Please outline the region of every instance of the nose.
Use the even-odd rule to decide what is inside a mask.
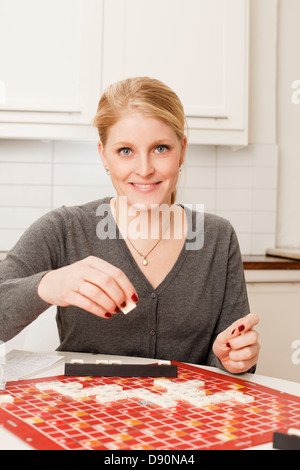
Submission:
[[[150,156],[147,154],[141,154],[138,159],[136,168],[135,170],[136,174],[141,175],[139,176],[146,177],[152,175],[155,171],[153,163]]]

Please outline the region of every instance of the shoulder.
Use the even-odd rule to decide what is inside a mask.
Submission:
[[[211,214],[206,214],[205,217],[204,242],[204,246],[209,249],[214,251],[220,258],[224,256],[229,259],[236,258],[238,264],[240,264],[240,260],[241,254],[240,250],[239,241],[235,230],[230,221],[222,217]]]
[[[223,236],[226,234],[231,235],[234,230],[229,220],[217,215],[210,213],[205,212],[204,209],[202,211],[202,205],[198,205],[183,205],[184,210],[187,217],[190,228],[194,233],[202,231],[206,234],[219,234]]]
[[[214,214],[204,212],[201,208],[202,207],[194,209],[191,207],[184,206],[188,221],[188,234],[187,238],[188,244],[188,248],[192,250],[200,250],[203,248],[210,251],[220,250],[226,252],[232,244],[237,242],[235,231],[229,220]]]
[[[214,247],[214,248],[229,254],[231,252],[239,252],[239,244],[237,235],[234,228],[229,220],[219,216],[212,214],[205,214],[204,219],[204,241],[207,247]]]
[[[230,235],[234,230],[232,225],[229,220],[217,215],[209,213],[205,213],[204,216],[204,226],[206,231],[212,232],[216,232],[225,235],[223,234],[227,233]]]
[[[109,208],[109,202],[111,198],[107,196],[107,198],[100,199],[79,205],[69,206],[62,206],[58,208],[52,210],[45,214],[44,218],[50,220],[54,220],[64,222],[71,222],[74,220],[83,221],[89,221],[95,224],[97,213],[99,212],[99,208]]]
[[[99,206],[109,203],[110,198],[105,198],[84,204],[75,206],[63,206],[50,210],[32,223],[26,230],[24,235],[32,237],[38,237],[42,236],[48,238],[62,236],[67,233],[70,227],[83,227],[94,226],[97,222],[97,210]]]
[[[96,200],[83,204],[74,206],[63,206],[59,209],[62,214],[66,214],[68,216],[79,216],[88,218],[93,220],[99,211],[99,208],[103,208],[103,210],[108,209],[110,204],[110,197],[100,199]]]

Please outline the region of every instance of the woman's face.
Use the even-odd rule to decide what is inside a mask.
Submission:
[[[171,195],[175,188],[178,178],[180,166],[183,162],[186,148],[186,139],[181,142],[172,128],[161,120],[146,116],[140,113],[131,113],[116,122],[109,130],[106,144],[104,148],[99,141],[99,152],[105,168],[109,169],[112,182],[119,196],[126,196],[128,205],[143,204],[148,208],[153,204],[171,204]]]

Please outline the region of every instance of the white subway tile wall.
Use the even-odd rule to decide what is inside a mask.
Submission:
[[[115,190],[104,170],[97,149],[97,143],[18,140],[0,140],[0,252],[9,251],[31,223],[51,209],[65,205],[75,205],[115,194]],[[177,201],[186,204],[204,204],[205,210],[229,219],[237,232],[242,253],[246,255],[254,255],[265,254],[266,249],[275,247],[276,228],[278,153],[277,146],[256,144],[240,149],[210,146],[189,146],[179,183]]]

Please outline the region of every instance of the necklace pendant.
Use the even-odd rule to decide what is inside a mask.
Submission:
[[[148,262],[146,258],[144,258],[142,262],[143,265],[146,266],[148,265]]]

